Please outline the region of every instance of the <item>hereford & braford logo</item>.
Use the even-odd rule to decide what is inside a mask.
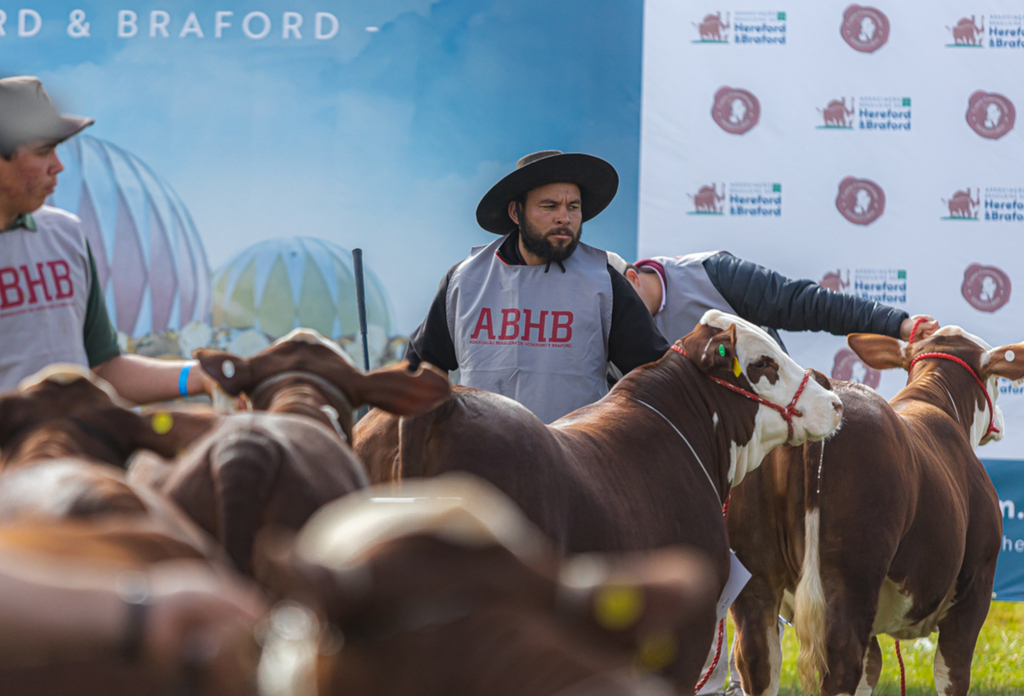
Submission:
[[[846,177],[840,182],[838,194],[836,200],[836,206],[840,213],[849,221],[855,224],[867,225],[879,218],[884,213],[885,201],[885,196],[881,187],[871,180]]]
[[[911,97],[862,96],[858,98],[851,97],[848,107],[845,97],[831,100],[825,108],[816,108],[823,119],[823,124],[816,127],[820,129],[837,129],[871,131],[877,132],[886,131],[911,131]],[[859,108],[855,108],[855,104],[859,104]]]
[[[1009,276],[1000,269],[994,266],[985,266],[977,263],[969,265],[965,272],[961,290],[963,296],[971,306],[980,311],[987,312],[994,312],[1002,307],[1009,301],[1011,292],[1011,284]]]
[[[856,382],[870,387],[874,389],[879,386],[881,378],[881,372],[866,366],[852,350],[844,347],[836,353],[831,376],[834,379]]]
[[[700,22],[691,22],[699,38],[692,40],[692,43],[706,44],[784,45],[786,41],[786,13],[778,11],[754,10],[724,11],[725,20],[721,10],[706,14]]]
[[[739,135],[746,133],[758,123],[760,112],[760,105],[758,100],[750,91],[723,86],[716,92],[711,112],[714,121],[726,132]]]
[[[853,4],[846,8],[840,30],[843,38],[851,47],[860,52],[871,53],[877,50],[887,42],[889,34],[889,21],[885,14],[876,8]]]
[[[870,301],[886,304],[906,304],[908,289],[907,273],[905,269],[861,268],[863,269],[838,269],[826,273],[818,283],[823,287]]]
[[[942,199],[943,204],[948,208],[949,216],[941,218],[945,220],[977,220],[980,203],[980,188],[975,189],[974,199],[971,198],[971,190],[969,187],[964,190],[958,190],[948,199]]]
[[[1003,95],[995,93],[989,93],[979,90],[970,95],[966,117],[968,125],[979,135],[988,139],[998,139],[1007,133],[1013,128],[1015,120],[1015,108],[1011,101]]]
[[[1024,187],[1012,187],[990,186],[983,189],[979,187],[956,190],[949,198],[941,198],[944,212],[949,212],[940,219],[950,221],[966,221],[1009,222],[1024,223]]]
[[[743,217],[780,217],[782,210],[782,195],[780,183],[770,183],[734,182],[727,185],[723,183],[719,185],[714,183],[701,186],[697,193],[687,194],[692,201],[694,209],[686,214],[693,215],[725,215]]]

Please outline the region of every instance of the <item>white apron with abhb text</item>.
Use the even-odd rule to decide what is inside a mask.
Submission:
[[[547,423],[602,397],[607,391],[607,348],[612,316],[612,289],[606,252],[581,244],[564,263],[565,273],[555,264],[547,266],[508,265],[496,255],[506,237],[487,245],[476,248],[451,276],[446,296],[448,328],[454,343],[462,384],[498,393],[518,401]]]

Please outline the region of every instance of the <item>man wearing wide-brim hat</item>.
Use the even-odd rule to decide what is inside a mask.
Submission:
[[[166,401],[180,395],[210,392],[214,382],[199,369],[191,370],[192,362],[158,360],[120,353],[115,330],[108,316],[93,254],[78,216],[43,203],[54,190],[62,167],[55,146],[93,124],[93,119],[59,114],[39,80],[31,75],[0,79],[0,393],[13,390],[21,380],[54,362],[71,363],[91,367],[98,375],[109,381],[122,396],[136,402]]]
[[[412,336],[407,356],[414,367],[422,360],[451,371],[460,369],[460,383],[502,394],[526,406],[546,423],[600,398],[607,390],[607,362],[624,372],[662,357],[669,347],[634,289],[611,264],[618,257],[580,242],[582,223],[597,216],[615,197],[619,176],[608,162],[590,155],[543,151],[521,158],[516,169],[492,187],[478,204],[476,219],[482,228],[502,237],[473,251],[469,257],[451,268],[442,281],[426,319]]]

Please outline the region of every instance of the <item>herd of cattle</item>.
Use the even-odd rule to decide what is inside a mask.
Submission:
[[[719,634],[719,599],[729,577],[731,547],[752,576],[730,610],[737,629],[735,658],[745,695],[776,694],[782,660],[777,617],[789,612],[801,644],[799,666],[805,685],[824,694],[869,694],[881,674],[878,633],[909,639],[939,631],[934,674],[939,694],[967,696],[974,643],[987,614],[1001,535],[999,501],[974,448],[1003,436],[997,379],[1024,379],[1024,344],[995,348],[953,326],[910,344],[878,335],[852,335],[848,343],[869,367],[907,369],[908,385],[889,403],[867,388],[802,369],[759,327],[713,310],[661,359],[627,374],[603,399],[546,426],[521,405],[495,394],[458,386],[426,365],[413,374],[400,365],[363,374],[331,341],[299,329],[250,359],[205,349],[196,352],[200,365],[243,410],[225,411],[188,404],[133,411],[108,386],[84,370],[55,365],[0,398],[0,552],[23,552],[120,569],[140,569],[170,559],[195,559],[220,572],[245,575],[282,604],[244,644],[252,665],[236,692],[280,696],[457,694],[586,696],[694,693]],[[112,657],[108,661],[0,666],[4,693],[228,693],[204,673],[169,685]],[[354,411],[365,404],[374,408],[354,425]]]

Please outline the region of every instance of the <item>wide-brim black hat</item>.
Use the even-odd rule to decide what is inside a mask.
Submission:
[[[509,203],[528,191],[547,184],[564,182],[576,184],[580,188],[582,203],[582,218],[584,222],[593,218],[605,209],[615,196],[619,182],[617,172],[611,164],[600,158],[582,153],[564,153],[554,150],[533,153],[520,159],[515,170],[496,183],[481,199],[476,212],[478,224],[484,229],[495,234],[507,234],[517,226],[508,213]]]

